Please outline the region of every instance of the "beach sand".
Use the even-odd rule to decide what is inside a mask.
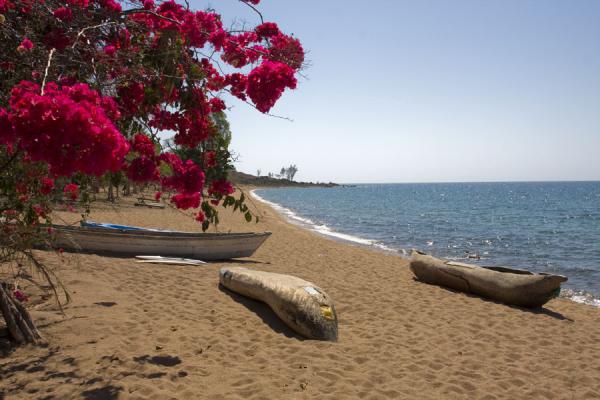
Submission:
[[[552,300],[540,312],[515,308],[415,281],[404,260],[397,256],[328,239],[289,223],[267,206],[255,201],[255,208],[262,218],[259,224],[246,224],[240,214],[232,216],[222,211],[221,231],[272,231],[272,237],[249,259],[196,266],[137,264],[134,260],[86,255],[36,253],[56,269],[73,297],[63,318],[51,301],[36,306],[32,313],[49,345],[44,348],[25,346],[0,359],[0,398],[11,399],[487,399],[600,399],[600,309],[561,299]],[[218,269],[226,264],[296,275],[321,287],[334,299],[339,317],[339,343],[303,340],[283,325],[268,307],[218,288]],[[93,207],[91,218],[97,221],[185,230],[198,230],[197,222],[183,213],[172,209],[158,210],[132,207],[133,199],[125,199],[116,207],[100,202]],[[79,214],[57,213],[70,222],[78,220]]]

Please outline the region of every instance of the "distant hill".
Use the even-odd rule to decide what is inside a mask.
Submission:
[[[262,176],[258,177],[253,175],[237,171],[231,171],[229,174],[229,179],[234,183],[240,185],[265,186],[272,187],[335,187],[340,185],[331,182],[327,183],[300,182],[292,181],[285,179],[272,178],[267,176]]]

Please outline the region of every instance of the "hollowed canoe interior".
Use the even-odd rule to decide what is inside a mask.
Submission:
[[[495,267],[485,266],[487,267],[482,267],[484,268],[495,271],[503,273],[509,273],[527,275],[533,275],[533,273],[529,271],[504,267]]]

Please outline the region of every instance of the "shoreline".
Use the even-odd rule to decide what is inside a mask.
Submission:
[[[266,199],[255,192],[258,190],[264,190],[279,189],[272,187],[253,187],[247,191],[253,198],[265,204],[273,209],[277,212],[289,222],[326,238],[348,244],[357,245],[373,251],[379,251],[406,259],[409,259],[406,249],[395,249],[388,247],[373,240],[339,232],[332,229],[325,225],[320,226],[313,221],[282,205]],[[600,296],[596,296],[584,290],[578,289],[565,289],[563,288],[559,297],[580,304],[591,306],[596,308],[600,308]]]
[[[251,258],[193,266],[140,265],[131,259],[79,254],[64,254],[62,259],[50,252],[37,252],[47,263],[60,268],[59,275],[72,294],[72,302],[65,305],[66,319],[50,301],[31,310],[49,344],[48,348],[23,347],[0,359],[0,392],[7,400],[38,398],[99,398],[122,399],[161,398],[252,399],[386,399],[409,398],[429,399],[600,398],[600,365],[598,309],[555,298],[540,310],[524,310],[415,281],[404,259],[393,255],[328,239],[286,221],[278,212],[263,204],[254,202],[262,222],[246,224],[240,214],[222,213],[223,230],[242,231],[270,230],[273,234]],[[339,319],[339,341],[335,343],[305,340],[285,327],[266,305],[218,288],[218,271],[224,264],[294,275],[319,285],[333,298]],[[97,221],[168,229],[199,230],[193,218],[171,209],[141,209],[133,206],[133,200],[123,199],[118,205],[96,204],[90,217]],[[78,214],[60,213],[67,222],[78,218]]]
[[[290,223],[294,225],[299,226],[312,232],[319,234],[320,236],[346,244],[361,245],[368,249],[384,251],[384,252],[402,256],[402,252],[398,250],[390,248],[384,245],[377,243],[377,241],[335,231],[326,225],[319,225],[308,218],[301,216],[294,211],[279,204],[265,199],[256,193],[256,190],[273,189],[278,188],[264,187],[260,187],[249,190],[249,193],[257,200],[270,207],[284,217]]]

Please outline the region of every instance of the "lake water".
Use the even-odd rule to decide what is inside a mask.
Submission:
[[[374,184],[329,188],[285,188],[256,190],[254,194],[273,205],[292,221],[325,235],[406,255],[409,249],[416,248],[441,257],[471,262],[483,265],[503,265],[529,269],[538,272],[545,271],[568,276],[569,281],[563,285],[563,295],[577,301],[600,306],[600,182],[542,182],[538,183],[450,183],[428,184]]]

